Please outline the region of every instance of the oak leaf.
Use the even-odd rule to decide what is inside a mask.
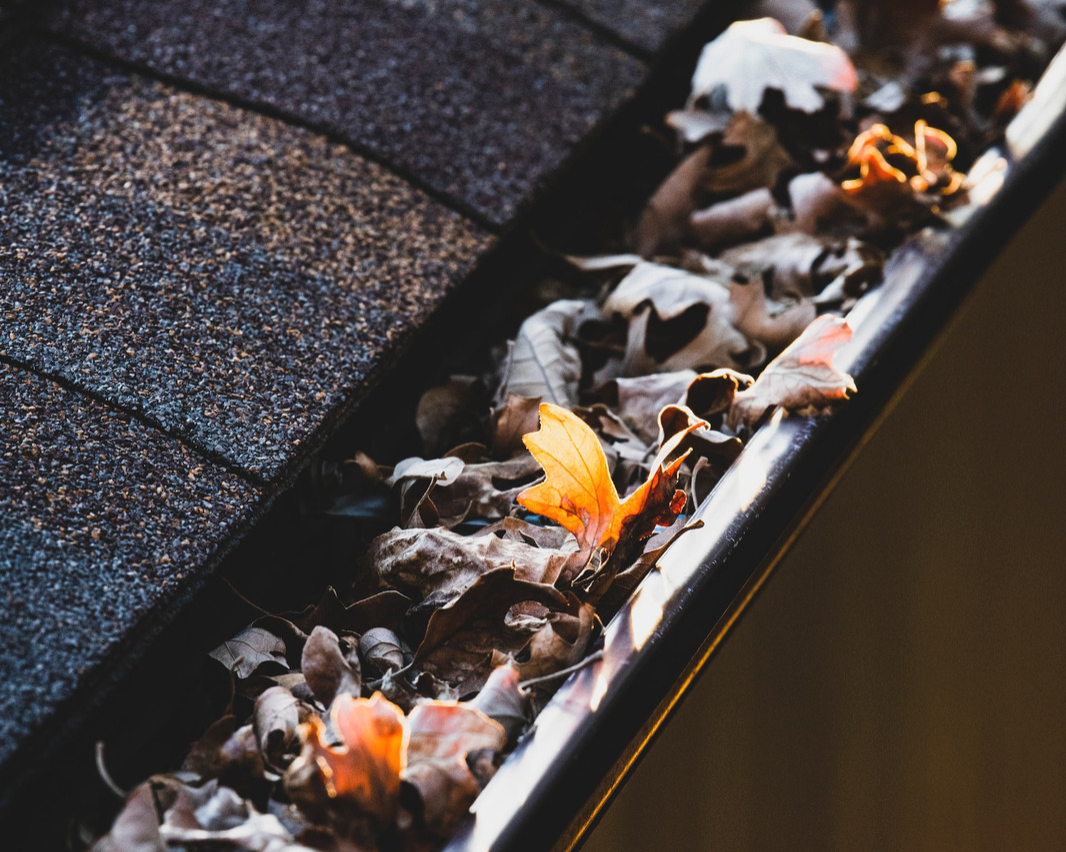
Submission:
[[[541,404],[541,429],[524,437],[526,446],[545,470],[546,480],[520,494],[517,501],[529,510],[554,520],[575,535],[582,550],[589,551],[602,547],[613,547],[619,540],[624,526],[632,529],[634,520],[641,519],[649,534],[663,516],[673,519],[683,505],[683,493],[668,489],[663,502],[663,483],[672,481],[685,456],[666,464],[666,459],[677,447],[684,435],[676,436],[662,448],[652,464],[650,478],[623,501],[619,496],[610,475],[605,455],[595,434],[581,419],[567,410],[548,404]],[[678,493],[682,494],[681,506],[676,498]]]

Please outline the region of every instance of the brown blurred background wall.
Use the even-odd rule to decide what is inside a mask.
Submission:
[[[616,850],[1066,850],[1066,516],[1066,186],[1064,182],[990,268],[923,370],[836,489],[664,731],[588,841],[585,852]]]

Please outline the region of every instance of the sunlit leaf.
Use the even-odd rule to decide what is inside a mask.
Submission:
[[[579,418],[567,410],[547,404],[541,404],[541,429],[524,437],[526,445],[545,470],[545,481],[523,492],[518,498],[519,503],[529,510],[554,520],[574,534],[583,550],[591,550],[618,542],[624,525],[641,515],[649,533],[662,514],[676,514],[671,487],[664,503],[662,483],[672,481],[684,457],[666,464],[667,457],[681,443],[677,436],[661,449],[652,466],[651,474],[643,484],[623,501],[619,496],[610,476],[606,459],[596,434]]]
[[[331,722],[343,741],[339,747],[323,744],[324,723],[315,716],[303,729],[306,744],[303,759],[313,762],[321,773],[327,793],[331,798],[344,797],[356,804],[361,811],[384,822],[390,819],[395,809],[404,762],[404,714],[378,692],[371,699],[355,698],[346,694],[338,695],[331,709]]]
[[[825,104],[816,86],[843,92],[854,91],[859,80],[848,55],[838,47],[789,35],[778,21],[771,18],[735,22],[721,35],[704,48],[693,77],[690,103],[711,93],[716,86],[725,85],[728,105],[735,111],[745,110],[754,113],[758,110],[766,87],[782,90],[789,107],[814,113]]]

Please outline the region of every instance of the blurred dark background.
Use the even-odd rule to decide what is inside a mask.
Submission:
[[[1066,433],[1066,186],[1063,182],[990,267],[905,394],[852,466],[660,736],[585,845],[585,852],[616,850],[1066,850]]]

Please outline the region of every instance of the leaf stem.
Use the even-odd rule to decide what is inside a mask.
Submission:
[[[95,755],[96,767],[99,775],[104,784],[120,799],[125,800],[128,793],[115,782],[107,769],[105,761],[105,744],[102,740],[96,742]]]
[[[598,650],[585,658],[576,664],[552,673],[523,681],[518,684],[518,688],[522,690],[527,690],[531,687],[565,677],[603,658],[603,650]]]

